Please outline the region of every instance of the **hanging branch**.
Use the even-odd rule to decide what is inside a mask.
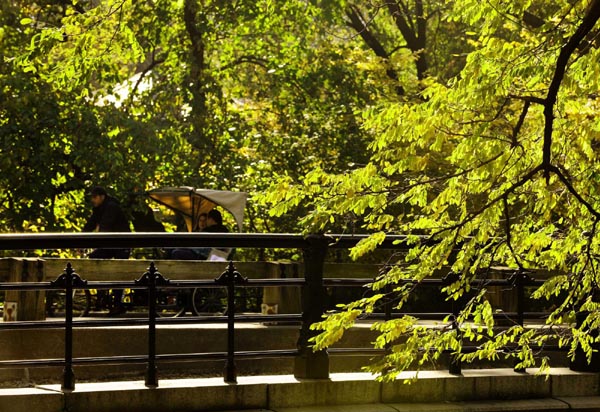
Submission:
[[[544,173],[547,183],[549,183],[550,176],[552,136],[553,132],[554,112],[554,107],[556,103],[558,92],[565,74],[568,63],[571,56],[578,47],[587,34],[592,30],[600,17],[600,0],[594,0],[589,9],[582,22],[575,32],[569,39],[567,43],[562,47],[556,62],[555,72],[549,87],[548,93],[544,102],[544,115],[545,119],[543,145],[543,157],[542,164],[545,170]]]
[[[514,148],[518,146],[519,144],[518,138],[518,134],[519,134],[527,114],[529,108],[531,103],[530,101],[525,101],[522,111],[513,131],[511,138],[511,147]]]
[[[369,23],[360,11],[356,6],[349,6],[346,12],[349,21],[346,23],[359,34],[365,43],[375,54],[386,62],[386,73],[389,78],[396,82],[399,80],[399,76],[389,63],[390,54],[383,45],[375,36],[369,28]],[[404,93],[403,89],[398,85],[397,91],[399,95],[405,94]]]
[[[517,264],[520,270],[525,270],[521,263],[512,245],[511,228],[509,208],[508,199],[508,193],[503,198],[503,203],[505,215],[505,231],[506,233],[507,245]]]

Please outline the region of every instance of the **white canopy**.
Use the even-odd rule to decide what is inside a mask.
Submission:
[[[185,219],[188,231],[196,231],[198,224],[200,215],[211,210],[217,205],[223,208],[232,214],[238,226],[238,231],[242,231],[244,212],[247,199],[247,193],[241,192],[222,191],[205,189],[198,189],[191,187],[183,186],[181,187],[167,187],[154,189],[147,192],[147,195],[154,200],[181,214]]]

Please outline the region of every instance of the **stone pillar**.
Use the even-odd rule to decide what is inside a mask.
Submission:
[[[323,350],[314,353],[310,338],[316,335],[315,331],[310,330],[310,325],[321,320],[325,306],[325,293],[323,285],[323,268],[329,242],[329,238],[323,235],[310,235],[307,239],[310,245],[304,251],[305,285],[302,289],[302,325],[297,345],[299,353],[295,359],[294,374],[296,378],[315,379],[329,379],[329,360],[327,351]]]
[[[275,287],[267,287],[263,288],[263,297],[262,299],[263,309],[271,313],[288,314],[300,313],[302,311],[300,287],[289,287],[277,286]],[[267,265],[267,277],[271,279],[299,278],[299,264],[294,263],[268,262]]]

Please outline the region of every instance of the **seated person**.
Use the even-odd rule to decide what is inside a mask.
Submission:
[[[204,248],[178,248],[173,250],[171,254],[171,259],[188,260],[207,260],[213,248],[202,247]],[[218,210],[213,209],[206,214],[206,226],[201,230],[202,232],[219,233],[225,233],[229,232],[222,222],[222,215]],[[230,250],[226,248],[220,248],[219,251],[229,254]]]

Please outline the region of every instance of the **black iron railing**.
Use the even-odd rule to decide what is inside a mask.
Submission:
[[[374,280],[378,273],[374,273],[372,278],[356,279],[346,278],[324,279],[323,268],[328,249],[346,249],[355,245],[363,236],[304,236],[292,234],[116,233],[80,234],[34,234],[0,235],[0,250],[63,249],[76,248],[197,247],[275,248],[302,249],[304,258],[304,277],[297,279],[246,279],[230,261],[221,276],[213,280],[171,280],[161,274],[153,262],[138,280],[130,282],[88,282],[69,264],[57,279],[50,282],[0,283],[0,291],[21,290],[65,290],[65,321],[0,322],[0,330],[16,329],[57,328],[64,329],[64,358],[56,359],[0,360],[0,368],[55,366],[63,366],[63,391],[72,391],[75,386],[73,366],[99,364],[146,364],[146,385],[151,388],[158,387],[158,364],[163,361],[224,360],[226,364],[224,378],[226,382],[237,382],[235,359],[294,357],[296,378],[327,378],[329,374],[329,355],[365,355],[382,354],[386,351],[369,348],[334,348],[327,351],[313,351],[309,340],[317,333],[309,328],[311,324],[320,320],[325,310],[325,288],[348,287],[363,287]],[[118,288],[146,289],[148,298],[147,318],[73,320],[73,291],[77,289],[114,289]],[[148,325],[148,349],[146,354],[131,356],[88,357],[73,358],[73,328],[118,326]],[[227,322],[228,337],[227,350],[222,352],[174,354],[156,354],[156,326],[162,324],[206,323]],[[226,316],[200,316],[177,318],[156,318],[156,292],[162,289],[186,289],[207,287],[226,287],[228,300]],[[239,287],[302,287],[302,314],[244,315],[235,313],[234,292]],[[251,351],[235,351],[235,322],[300,322],[300,327],[297,348],[285,350]],[[517,311],[494,316],[505,318],[510,317],[522,326],[527,318],[541,318],[545,314],[526,311],[524,288],[541,284],[524,273],[516,272],[510,279],[480,279],[482,285],[517,289]],[[394,313],[392,301],[383,305],[383,311],[372,315],[369,319],[390,319],[407,313]],[[413,313],[420,319],[440,320],[458,313],[458,307],[453,312]],[[404,237],[388,237],[381,247],[388,249],[405,249]],[[421,282],[420,286],[439,288],[448,285],[452,278],[430,279]],[[450,373],[460,374],[461,364],[455,359],[450,365]],[[454,330],[460,335],[459,325],[453,321]],[[463,351],[471,350],[466,346]]]

